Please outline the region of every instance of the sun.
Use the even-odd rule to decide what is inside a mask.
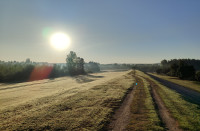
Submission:
[[[51,44],[55,49],[62,50],[66,49],[70,44],[70,40],[69,36],[64,33],[58,32],[59,33],[54,33],[50,38],[50,42]]]

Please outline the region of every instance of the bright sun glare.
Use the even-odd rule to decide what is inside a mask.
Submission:
[[[59,50],[63,50],[67,48],[70,44],[70,39],[66,34],[62,33],[56,33],[52,35],[50,39],[50,42],[53,47]]]

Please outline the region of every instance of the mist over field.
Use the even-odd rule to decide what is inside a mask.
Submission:
[[[0,106],[0,130],[57,130],[78,131],[82,130],[97,131],[145,131],[149,130],[156,131],[200,131],[200,125],[200,15],[200,1],[176,0],[172,1],[136,0],[132,1],[104,0],[99,1],[87,0],[81,1],[67,0],[36,0],[32,1],[22,0],[15,1],[11,0],[0,0]]]

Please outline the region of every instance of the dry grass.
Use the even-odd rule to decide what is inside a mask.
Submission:
[[[102,73],[97,73],[85,76],[69,77],[64,77],[53,79],[48,79],[30,82],[27,82],[15,84],[4,84],[0,85],[0,104],[1,102],[0,110],[5,109],[7,109],[13,106],[15,107],[21,104],[45,97],[50,96],[55,96],[51,98],[60,97],[62,97],[64,93],[64,97],[72,95],[77,93],[80,91],[86,90],[92,88],[92,87],[106,82],[116,77],[126,74],[128,72],[106,72]]]
[[[177,120],[178,120],[180,127],[185,130],[198,131],[200,130],[200,110],[198,105],[196,105],[184,100],[179,93],[177,93],[174,91],[162,85],[158,82],[145,74],[141,72],[137,72],[142,76],[145,77],[153,81],[154,83],[158,85],[156,90],[163,101],[165,105],[169,110],[173,117]]]
[[[173,77],[164,75],[160,75],[153,73],[148,73],[150,74],[163,79],[166,80],[168,80],[169,81],[177,84],[191,89],[196,91],[200,92],[200,82],[187,80],[182,80],[176,77]]]
[[[136,81],[138,84],[135,88],[135,92],[133,102],[131,106],[131,114],[132,112],[130,123],[127,128],[129,130],[142,130],[140,131],[147,130],[155,130],[160,131],[165,129],[161,126],[161,122],[156,111],[152,98],[150,93],[149,84],[146,80],[141,77],[136,77]]]
[[[27,86],[16,88],[12,88],[5,90],[0,90],[0,94],[1,104],[4,105],[1,109],[0,114],[0,130],[32,130],[30,129],[39,130],[99,130],[103,128],[105,124],[109,121],[110,116],[113,112],[113,109],[120,105],[121,102],[128,89],[132,86],[134,80],[131,73],[125,72],[108,72],[106,73],[94,74],[91,76],[86,76],[88,77],[81,76],[77,78],[65,78],[55,79],[54,82],[47,82],[50,80],[39,81],[35,82],[41,84],[25,83],[21,83]],[[11,87],[6,85],[8,87],[1,87],[1,89]],[[11,85],[14,87],[19,85]],[[10,102],[12,106],[8,106]]]

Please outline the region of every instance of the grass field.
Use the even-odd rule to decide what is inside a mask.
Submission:
[[[147,78],[154,82],[157,86],[154,87],[157,91],[159,95],[165,104],[165,105],[169,110],[172,115],[178,122],[181,128],[185,130],[198,131],[200,130],[200,110],[198,105],[190,103],[190,102],[184,100],[181,96],[181,95],[170,89],[162,85],[158,82],[145,74],[141,72],[138,72],[139,75],[143,77]]]
[[[191,89],[196,91],[200,92],[200,82],[196,81],[184,80],[182,80],[176,77],[167,76],[165,75],[161,75],[153,73],[150,73],[150,74],[163,79],[166,80],[168,80],[169,81],[177,84]]]
[[[109,122],[113,121],[112,117],[116,110],[121,104],[131,88],[133,92],[133,98],[130,104],[130,119],[126,126],[128,130],[167,130],[160,116],[159,108],[156,105],[154,96],[152,94],[152,88],[156,91],[159,96],[159,99],[163,101],[165,107],[169,110],[170,116],[176,120],[180,128],[185,130],[198,131],[200,130],[200,110],[198,105],[190,103],[182,98],[181,95],[170,89],[164,86],[149,76],[137,70],[135,75],[133,71],[121,71],[116,72],[104,72],[87,75],[83,75],[74,77],[64,77],[50,80],[49,79],[31,82],[27,82],[15,84],[0,84],[0,104],[1,102],[0,111],[0,130],[78,130],[107,130]]]
[[[0,112],[0,130],[32,130],[30,129],[39,130],[59,130],[57,129],[66,130],[97,130],[102,129],[107,122],[108,122],[111,115],[116,107],[119,106],[127,91],[133,85],[134,81],[131,73],[126,71],[127,72],[109,72],[93,74],[88,76],[80,76],[72,78],[66,77],[53,80],[46,80],[31,82],[17,84],[7,85],[1,85],[0,90],[1,111]]]

